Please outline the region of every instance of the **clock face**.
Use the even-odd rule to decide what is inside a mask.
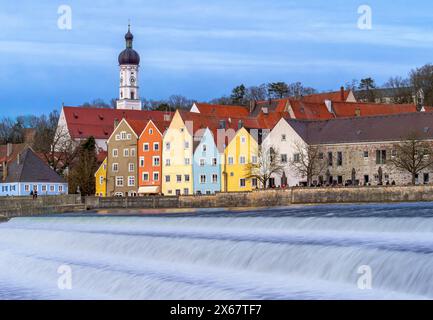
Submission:
[[[135,77],[131,77],[130,80],[131,83],[134,84],[136,80]]]

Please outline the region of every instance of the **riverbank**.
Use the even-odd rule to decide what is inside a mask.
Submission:
[[[83,199],[76,195],[38,197],[35,201],[29,197],[16,198],[0,198],[0,214],[8,218],[20,216],[28,216],[70,212],[83,212],[87,210],[124,209],[174,209],[225,208],[240,208],[281,207],[295,205],[370,203],[433,202],[433,185],[423,185],[421,186],[392,186],[358,187],[316,188],[298,188],[263,190],[250,192],[232,193],[218,193],[214,195],[188,196],[176,196],[166,197],[162,196],[132,197],[121,198],[117,197],[102,198],[96,197],[87,197]]]
[[[5,222],[7,222],[9,219],[7,217],[0,215],[0,223]]]

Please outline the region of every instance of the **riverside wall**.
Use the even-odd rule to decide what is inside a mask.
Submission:
[[[90,197],[82,198],[76,195],[52,196],[39,197],[36,201],[29,197],[14,197],[0,198],[0,221],[13,217],[38,215],[55,213],[74,212],[80,212],[88,210],[107,209],[142,209],[187,208],[219,208],[248,207],[268,207],[310,204],[368,203],[416,202],[433,201],[433,185],[423,185],[421,186],[398,186],[364,187],[318,188],[294,188],[282,190],[270,190],[235,193],[219,193],[214,195],[165,197],[161,196],[118,198],[108,198]]]

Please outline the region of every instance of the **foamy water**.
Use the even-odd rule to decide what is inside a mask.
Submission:
[[[433,298],[433,204],[404,204],[396,205],[332,206],[285,208],[239,212],[216,210],[177,215],[151,216],[127,216],[99,215],[63,216],[13,219],[7,223],[0,224],[0,299],[266,299],[404,299]],[[359,266],[370,266],[372,273],[372,289],[363,290],[358,287]],[[59,266],[68,266],[72,272],[72,290],[58,288]]]

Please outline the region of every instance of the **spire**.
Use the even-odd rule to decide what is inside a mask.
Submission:
[[[128,31],[125,35],[126,44],[126,48],[132,49],[130,48],[132,48],[133,36],[130,30],[130,23],[128,20]]]

